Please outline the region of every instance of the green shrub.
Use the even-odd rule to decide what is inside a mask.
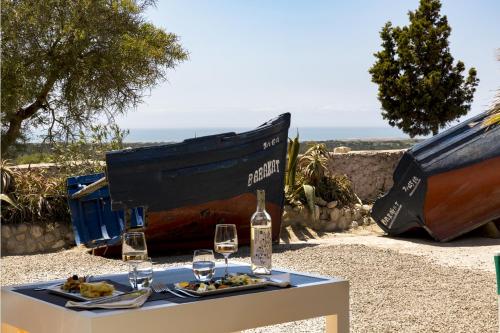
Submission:
[[[104,171],[104,159],[106,151],[123,148],[123,138],[129,132],[120,130],[116,125],[108,126],[97,125],[91,127],[89,132],[81,132],[76,140],[66,143],[59,143],[54,146],[52,156],[58,172],[52,172],[41,168],[15,169],[4,159],[1,164],[2,180],[2,194],[8,197],[2,196],[1,217],[3,223],[10,223],[14,224],[28,222],[48,223],[53,222],[70,222],[70,216],[66,192],[66,181],[68,177]]]

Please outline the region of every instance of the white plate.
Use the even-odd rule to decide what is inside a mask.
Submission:
[[[123,294],[124,292],[115,289],[112,294],[113,295],[95,298],[90,298],[82,296],[79,292],[69,292],[65,291],[60,287],[64,284],[58,284],[60,285],[55,285],[47,288],[47,290],[51,293],[56,294],[67,297],[73,299],[82,301],[86,301],[102,299],[119,295]]]

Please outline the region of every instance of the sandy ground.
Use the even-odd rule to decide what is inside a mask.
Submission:
[[[406,238],[388,237],[384,235],[382,230],[376,224],[368,227],[360,228],[351,231],[347,233],[331,233],[319,234],[309,229],[298,228],[294,230],[290,227],[283,231],[283,240],[287,243],[304,243],[330,245],[363,245],[376,248],[393,250],[402,253],[420,256],[434,263],[446,266],[480,270],[494,272],[495,269],[493,261],[493,257],[496,253],[500,253],[500,239],[496,239],[474,236],[465,236],[446,243],[440,243],[427,238]]]
[[[273,265],[279,267],[325,275],[338,276],[349,280],[351,297],[351,332],[497,332],[497,299],[492,255],[500,250],[500,241],[483,238],[468,238],[445,244],[419,239],[398,239],[383,237],[375,227],[354,230],[351,234],[318,234],[306,229],[288,229],[283,234],[284,242],[273,248]],[[125,266],[121,261],[91,256],[76,248],[56,253],[26,256],[10,256],[1,258],[1,284],[6,285],[60,278],[72,274],[99,274],[125,271]],[[296,322],[255,329],[247,332],[323,332],[324,318]],[[191,260],[191,254],[153,258],[157,267],[167,267],[187,263]],[[239,261],[248,261],[248,248],[243,246],[233,258]]]

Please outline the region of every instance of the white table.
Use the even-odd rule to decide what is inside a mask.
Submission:
[[[234,294],[230,297],[226,297],[179,304],[163,300],[148,303],[142,308],[130,310],[119,310],[75,311],[15,292],[11,286],[3,287],[1,291],[2,332],[18,332],[23,330],[33,333],[79,333],[118,332],[122,333],[161,332],[232,332],[241,330],[322,316],[326,316],[326,332],[349,332],[349,283],[345,280],[318,276],[279,269],[279,271],[302,275],[306,277],[323,278],[321,281],[301,284],[296,287],[240,295]],[[156,271],[154,276],[176,273],[175,269]],[[109,275],[112,279],[124,281],[125,276]]]

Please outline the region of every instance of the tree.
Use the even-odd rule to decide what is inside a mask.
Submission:
[[[146,21],[144,13],[147,8],[154,5],[154,1],[114,0],[77,0],[71,1],[49,0],[26,1],[2,0],[1,16],[2,28],[1,107],[2,123],[1,138],[2,157],[6,155],[10,147],[35,128],[45,129],[49,140],[69,138],[80,129],[106,117],[112,123],[114,116],[138,105],[148,90],[156,84],[166,79],[166,70],[172,68],[189,57],[178,41],[178,37]]]
[[[410,25],[401,27],[393,27],[390,21],[385,24],[380,33],[382,41],[382,50],[374,54],[376,61],[369,71],[372,77],[372,82],[378,84],[378,98],[381,103],[383,118],[388,120],[391,126],[396,126],[412,137],[418,135],[437,134],[440,128],[461,116],[465,115],[470,109],[476,87],[479,81],[476,77],[476,70],[471,67],[465,80],[462,74],[465,69],[463,62],[459,61],[454,65],[454,60],[450,52],[448,40],[451,30],[446,17],[440,15],[441,4],[439,0],[421,0],[419,7],[415,12],[408,11]]]

